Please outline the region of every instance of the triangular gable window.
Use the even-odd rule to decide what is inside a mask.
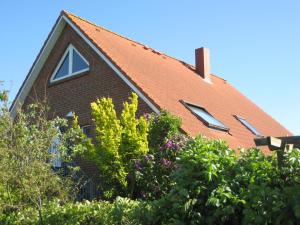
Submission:
[[[89,70],[89,64],[87,60],[78,52],[72,44],[69,45],[69,46],[62,57],[53,74],[51,78],[51,82],[58,81],[66,78],[72,76],[77,75],[83,72],[85,72]]]

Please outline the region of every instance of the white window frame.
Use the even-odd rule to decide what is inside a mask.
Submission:
[[[82,55],[72,44],[69,44],[69,45],[65,51],[59,62],[54,71],[51,77],[50,82],[51,83],[66,79],[67,78],[78,75],[82,73],[90,70],[90,65],[88,61]],[[73,52],[75,51],[81,57],[88,66],[88,68],[72,73],[73,63]],[[65,76],[58,78],[55,79],[56,74],[60,68],[66,57],[69,52],[69,63],[68,74]]]

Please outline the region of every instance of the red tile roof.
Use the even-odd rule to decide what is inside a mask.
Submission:
[[[182,118],[183,123],[182,129],[192,135],[202,134],[208,137],[222,139],[226,140],[232,148],[243,147],[254,147],[254,135],[232,115],[238,115],[244,118],[265,136],[282,136],[291,135],[291,133],[231,85],[225,80],[215,75],[211,75],[212,84],[207,82],[195,72],[195,67],[134,41],[91,23],[83,19],[69,13],[63,12],[96,46],[157,106],[161,109],[165,109]],[[224,124],[230,128],[229,133],[214,130],[206,126],[179,101],[182,100],[201,106]]]

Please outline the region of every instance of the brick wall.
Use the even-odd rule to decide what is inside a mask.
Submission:
[[[101,97],[111,97],[114,101],[118,114],[122,109],[122,103],[128,99],[132,91],[115,73],[68,25],[67,24],[47,60],[24,103],[24,107],[29,103],[46,99],[51,109],[51,115],[64,117],[69,111],[75,111],[79,118],[80,125],[92,124],[91,116],[90,103]],[[87,59],[90,65],[90,71],[84,73],[80,75],[52,84],[50,84],[50,79],[52,74],[66,49],[70,43]],[[80,164],[85,173],[92,177],[97,173],[92,164],[86,162]],[[148,105],[140,99],[139,106],[138,115],[141,115],[146,112],[152,112]]]
[[[126,101],[131,94],[131,90],[114,72],[68,25],[67,24],[53,49],[33,86],[28,96],[25,100],[25,105],[33,101],[46,99],[54,114],[60,116],[64,116],[70,111],[75,111],[79,117],[79,121],[82,125],[91,123],[90,110],[90,103],[101,97],[112,97],[115,103],[117,112],[121,111],[123,102]],[[69,43],[72,43],[75,47],[90,63],[90,71],[74,77],[52,84],[49,81],[52,74]],[[145,112],[152,112],[148,105],[140,99],[139,109],[138,114],[141,115]]]

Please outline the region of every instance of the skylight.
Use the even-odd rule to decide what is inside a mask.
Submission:
[[[72,76],[76,75],[89,70],[89,64],[87,60],[78,52],[72,44],[69,45],[69,46],[62,57],[55,70],[51,78],[51,82],[58,81],[66,78]]]
[[[245,119],[241,117],[237,116],[235,116],[242,124],[254,134],[257,136],[262,136],[260,132],[254,127]]]
[[[201,107],[196,106],[191,104],[185,103],[183,104],[194,113],[203,123],[209,127],[220,130],[227,131],[230,129],[227,127],[221,122],[215,118],[203,108]]]

